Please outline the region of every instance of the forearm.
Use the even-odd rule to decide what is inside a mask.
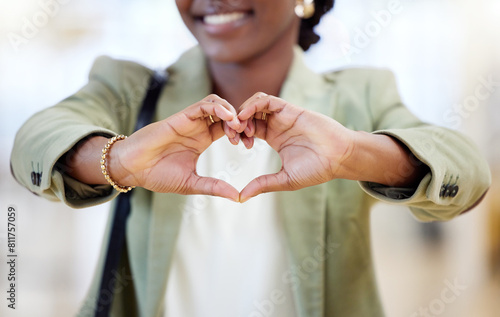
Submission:
[[[428,167],[420,161],[402,144],[395,139],[389,136],[380,134],[374,134],[361,131],[355,133],[354,146],[349,156],[343,163],[341,167],[343,178],[377,183],[389,186],[400,187],[411,187],[417,185],[425,174],[428,172]]]
[[[102,153],[102,149],[106,146],[108,139],[102,136],[94,136],[81,142],[68,152],[65,156],[63,162],[66,166],[66,174],[86,184],[94,185],[103,184],[108,184],[101,171],[100,162]]]

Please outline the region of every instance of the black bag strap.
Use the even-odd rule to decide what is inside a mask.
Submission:
[[[130,213],[130,201],[133,191],[118,195],[113,215],[113,219],[109,241],[107,249],[95,311],[95,317],[108,317],[113,299],[116,279],[112,276],[116,273],[123,250],[125,246],[126,221]],[[135,130],[136,131],[151,123],[156,109],[156,105],[162,89],[165,84],[168,80],[168,73],[156,71],[150,79],[148,89],[136,121]]]

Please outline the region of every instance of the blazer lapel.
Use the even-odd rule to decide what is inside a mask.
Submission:
[[[177,194],[164,194],[154,193],[152,199],[149,238],[147,257],[147,271],[146,305],[142,311],[145,312],[144,316],[156,316],[160,313],[166,288],[169,269],[182,219],[184,206],[188,197]],[[197,102],[210,94],[211,86],[205,63],[204,56],[199,48],[195,47],[182,55],[180,59],[168,69],[169,79],[160,98],[158,110],[156,116],[156,120],[161,120],[170,116]]]
[[[160,106],[157,112],[156,120],[161,120],[166,118],[201,100],[210,94],[212,89],[210,77],[208,72],[204,55],[200,48],[196,46],[182,55],[177,62],[167,69],[169,76],[169,80],[160,98]]]
[[[145,313],[144,316],[158,316],[161,309],[166,288],[169,268],[172,259],[173,253],[182,218],[182,212],[186,200],[186,196],[175,194],[153,194],[152,213],[149,236],[147,270],[147,288],[146,305],[144,308]]]
[[[277,193],[277,206],[283,218],[286,238],[288,243],[291,268],[283,277],[286,283],[289,283],[294,291],[295,300],[299,315],[303,317],[318,317],[323,316],[324,304],[325,257],[327,184],[322,184],[306,188],[292,192],[283,192]],[[333,112],[331,86],[327,85],[321,75],[312,72],[304,63],[302,50],[296,47],[294,61],[280,94],[281,98],[295,105],[331,116]]]

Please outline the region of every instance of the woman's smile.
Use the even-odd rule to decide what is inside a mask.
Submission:
[[[237,12],[210,14],[205,15],[196,19],[197,23],[201,23],[206,32],[214,36],[219,35],[223,35],[237,29],[247,23],[252,16],[250,12],[237,11]]]
[[[177,6],[184,22],[199,43],[209,60],[226,63],[245,63],[256,58],[260,58],[264,53],[269,52],[274,48],[279,46],[286,50],[291,51],[293,45],[297,42],[300,20],[294,13],[295,2],[290,0],[176,0]]]

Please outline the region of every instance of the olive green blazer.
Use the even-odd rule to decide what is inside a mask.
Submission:
[[[279,97],[294,104],[332,117],[348,128],[389,135],[404,143],[418,159],[430,168],[416,188],[387,188],[380,185],[339,179],[293,192],[275,193],[286,234],[291,268],[283,276],[293,289],[298,313],[303,317],[338,316],[346,317],[383,316],[376,285],[370,247],[370,207],[376,200],[408,206],[413,214],[421,221],[448,220],[473,207],[483,197],[491,181],[488,165],[468,138],[457,132],[423,123],[408,111],[401,102],[393,76],[389,71],[373,69],[350,69],[318,75],[305,66],[300,49],[296,48],[294,61]],[[135,63],[99,57],[90,72],[88,84],[75,94],[55,105],[32,116],[18,132],[11,158],[12,171],[18,181],[34,193],[50,199],[60,200],[74,208],[92,206],[111,200],[119,194],[106,185],[92,186],[80,182],[66,175],[65,159],[81,139],[93,134],[106,135],[131,134],[152,71]],[[167,278],[180,223],[183,217],[196,216],[196,211],[186,214],[182,212],[187,196],[155,193],[138,188],[133,195],[132,212],[127,225],[127,247],[116,275],[117,280],[112,311],[112,316],[134,316],[155,317],[162,316]],[[161,94],[155,119],[161,120],[200,100],[211,93],[211,84],[202,52],[198,46],[187,52],[168,69],[170,80]],[[107,245],[105,240],[88,296],[81,309],[80,316],[92,316],[103,263],[103,255]],[[31,179],[33,172],[40,174],[39,181]],[[32,166],[39,166],[39,171],[33,171]],[[271,162],[279,169],[280,162]]]

